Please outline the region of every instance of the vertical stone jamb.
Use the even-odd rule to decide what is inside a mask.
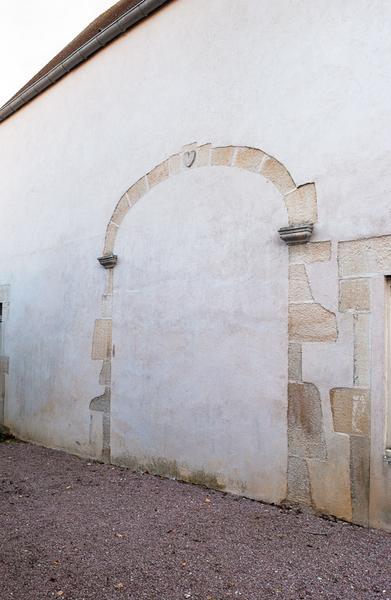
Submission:
[[[99,263],[105,268],[105,278],[106,280],[104,292],[102,298],[101,319],[96,319],[93,339],[92,354],[92,358],[96,360],[102,360],[102,365],[99,378],[99,384],[106,386],[103,394],[92,399],[90,403],[91,418],[94,418],[94,413],[100,413],[102,430],[101,435],[101,457],[104,462],[110,462],[111,455],[110,442],[110,425],[111,403],[111,369],[112,347],[112,305],[114,268],[117,263],[117,256],[111,253],[98,258]]]
[[[353,362],[352,387],[339,394],[342,399],[337,405],[332,405],[336,397],[336,390],[331,390],[332,409],[334,421],[334,430],[342,429],[349,434],[350,444],[350,476],[352,511],[352,521],[365,526],[369,523],[370,463],[370,329],[370,280],[365,277],[351,278],[349,270],[353,264],[352,274],[357,274],[360,266],[356,264],[357,258],[355,252],[353,261],[350,260],[348,247],[345,243],[339,246],[339,258],[340,274],[346,277],[339,280],[339,311],[343,313],[350,313],[352,317],[353,343]],[[341,258],[341,248],[345,250]],[[364,424],[360,430],[359,423]]]
[[[8,428],[6,428],[4,423],[5,415],[6,389],[6,376],[9,371],[9,357],[5,355],[5,332],[9,308],[10,285],[0,285],[0,291],[1,314],[0,325],[0,432],[8,432]]]

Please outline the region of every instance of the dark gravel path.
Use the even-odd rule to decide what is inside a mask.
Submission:
[[[391,535],[375,530],[368,530],[266,505],[194,486],[133,473],[121,468],[93,463],[62,453],[27,444],[11,442],[0,444],[0,599],[35,600],[59,598],[66,600],[146,599],[151,600],[222,600],[228,598],[244,600],[319,598],[346,599],[391,599]]]

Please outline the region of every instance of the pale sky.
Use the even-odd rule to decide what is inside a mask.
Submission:
[[[100,14],[114,4],[117,0],[0,0],[0,107],[8,100],[37,72],[83,29]]]

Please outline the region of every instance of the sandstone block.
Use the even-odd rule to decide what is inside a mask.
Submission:
[[[370,401],[369,390],[356,388],[335,388],[330,391],[330,399],[334,428],[335,432],[368,436],[370,432]]]
[[[302,263],[307,264],[317,262],[328,262],[331,258],[331,241],[326,241],[324,242],[309,242],[305,244],[290,247],[289,250],[290,264]]]
[[[176,175],[180,173],[182,169],[182,155],[180,154],[175,154],[170,157],[168,161],[169,167],[169,172],[170,176],[172,175]]]
[[[239,147],[237,150],[236,155],[233,166],[243,169],[255,172],[259,171],[259,168],[264,157],[266,156],[265,153],[260,150],[252,148],[246,147]]]
[[[203,167],[208,166],[210,165],[211,155],[211,148],[212,148],[211,144],[206,144],[201,146],[196,149],[196,156],[194,164],[195,167]]]
[[[144,176],[131,186],[127,192],[127,196],[129,207],[132,207],[141,197],[147,193],[148,189],[148,185],[147,178]]]
[[[351,279],[349,280],[340,280],[339,299],[339,309],[341,312],[354,311],[370,311],[370,288],[368,279]]]
[[[302,381],[302,349],[301,344],[290,343],[288,347],[288,379],[291,381]]]
[[[355,386],[370,387],[370,358],[369,335],[369,314],[354,314],[353,319],[354,347],[353,374],[353,382]]]
[[[368,437],[352,435],[350,438],[350,469],[351,487],[352,509],[352,518],[353,522],[363,526],[368,526],[369,516],[369,500],[370,482],[369,478],[370,468],[370,441]]]
[[[310,383],[296,383],[290,382],[288,385],[288,442],[289,454],[299,457],[316,457],[324,460],[327,456],[327,450],[324,436],[322,411],[320,394],[316,386]]]
[[[113,253],[115,241],[118,230],[118,225],[111,221],[110,222],[106,230],[105,242],[104,247],[104,255],[107,255]]]
[[[91,454],[95,459],[100,460],[102,459],[103,437],[103,412],[90,412],[89,440],[90,445],[91,449]]]
[[[329,456],[328,460],[324,461],[312,459],[308,459],[308,463],[312,501],[314,509],[324,514],[330,514],[343,519],[350,521],[352,517],[352,509],[350,479],[350,458],[349,437],[342,434],[334,434],[330,440],[328,445],[329,451]]]
[[[7,356],[0,356],[0,373],[4,374],[8,374],[9,372],[9,357]]]
[[[198,146],[198,144],[197,142],[193,142],[188,144],[187,144],[182,147],[182,153],[189,152],[194,151],[192,150],[197,150]]]
[[[105,386],[110,385],[111,379],[111,362],[108,358],[107,360],[104,360],[102,366],[99,377],[99,384]]]
[[[104,318],[111,318],[112,316],[113,297],[112,294],[103,294],[102,299],[102,309],[101,316]]]
[[[169,160],[167,160],[156,166],[153,170],[149,172],[147,176],[149,187],[149,189],[159,184],[169,177]]]
[[[230,146],[225,147],[219,147],[211,149],[211,165],[218,166],[229,166],[231,165],[234,152],[234,147]]]
[[[387,274],[391,273],[391,236],[380,236],[371,238],[342,242],[338,244],[339,267],[340,277],[359,275],[382,273]]]
[[[337,338],[337,333],[336,318],[334,314],[323,307],[319,304],[315,303],[304,303],[302,304],[291,304],[289,307],[289,339],[293,342],[334,342]]]
[[[95,319],[95,324],[93,336],[92,351],[92,360],[103,360],[107,359],[111,357],[112,341],[112,319]]]
[[[306,459],[294,456],[288,456],[288,499],[292,502],[298,502],[311,505],[311,498],[309,476]]]
[[[314,183],[309,183],[299,187],[285,196],[285,201],[288,213],[289,224],[294,225],[310,223],[316,223],[317,219],[317,206],[316,189]]]
[[[128,197],[127,194],[124,194],[119,201],[116,206],[112,216],[112,222],[113,222],[119,226],[121,224],[123,219],[127,213],[129,209]]]
[[[289,266],[289,302],[302,302],[313,301],[313,299],[307,275],[305,266],[302,264],[297,264]]]
[[[105,284],[105,288],[104,295],[108,296],[112,296],[113,292],[113,277],[114,269],[106,269],[105,272],[106,279]]]
[[[286,168],[274,158],[270,157],[263,162],[261,168],[260,172],[265,178],[273,183],[280,192],[284,195],[297,188],[292,178]]]

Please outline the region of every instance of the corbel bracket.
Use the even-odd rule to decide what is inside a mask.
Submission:
[[[115,267],[117,263],[117,259],[118,259],[117,255],[111,254],[109,255],[105,255],[97,259],[102,266],[106,269],[111,269]]]
[[[309,224],[296,225],[292,225],[287,227],[283,227],[278,230],[281,239],[288,245],[302,244],[308,242],[312,236],[313,230],[313,223],[307,223]]]

